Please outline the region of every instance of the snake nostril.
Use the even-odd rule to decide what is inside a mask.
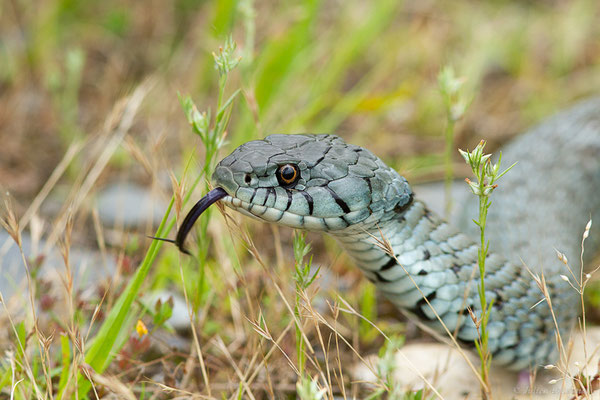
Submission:
[[[250,184],[252,180],[252,178],[250,174],[245,174],[244,178],[244,182],[248,185],[250,185]]]

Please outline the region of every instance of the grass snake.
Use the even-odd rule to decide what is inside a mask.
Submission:
[[[195,220],[207,207],[219,200],[240,213],[264,221],[299,229],[324,232],[336,238],[372,283],[398,307],[416,315],[426,324],[440,331],[442,326],[432,310],[431,305],[451,332],[456,331],[458,340],[471,346],[479,333],[465,308],[470,307],[479,315],[477,254],[478,243],[437,216],[415,197],[408,181],[367,149],[347,143],[336,135],[293,135],[277,134],[243,144],[218,163],[212,178],[215,188],[199,201],[182,223],[175,242],[185,252],[183,243]],[[503,179],[501,187],[493,194],[487,229],[492,251],[486,261],[486,297],[494,302],[488,326],[490,350],[495,364],[519,370],[555,362],[558,356],[554,321],[538,287],[524,265],[537,272],[544,270],[560,332],[569,334],[579,313],[579,294],[559,275],[568,275],[566,268],[557,258],[554,249],[559,249],[571,260],[578,260],[581,252],[581,235],[588,220],[600,213],[600,100],[593,98],[555,116],[513,141],[503,152],[503,162],[519,162]],[[464,231],[475,228],[468,211],[477,210],[476,204],[465,202]],[[592,234],[586,245],[587,254],[598,248],[600,234]],[[392,247],[394,258],[380,247],[382,235]],[[570,266],[579,277],[579,261]]]

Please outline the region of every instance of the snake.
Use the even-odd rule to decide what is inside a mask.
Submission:
[[[189,212],[180,226],[175,242],[181,251],[188,252],[183,244],[196,219],[211,205],[219,201],[239,213],[263,221],[297,229],[320,232],[333,236],[377,289],[399,309],[418,318],[422,324],[438,332],[452,332],[459,343],[472,347],[480,334],[476,316],[482,314],[477,285],[480,280],[478,262],[479,243],[471,238],[469,231],[477,228],[468,215],[478,208],[475,200],[462,202],[465,224],[458,228],[436,215],[416,196],[407,180],[366,148],[350,144],[334,134],[274,134],[241,145],[217,164],[212,175],[213,188]],[[512,141],[503,151],[502,162],[518,162],[503,178],[499,188],[494,191],[485,233],[491,244],[485,263],[484,283],[486,299],[491,304],[487,326],[488,348],[494,364],[512,370],[521,371],[556,362],[559,356],[556,334],[569,335],[581,309],[580,296],[576,289],[581,275],[582,235],[590,217],[600,217],[600,97],[582,102],[550,118]],[[584,248],[586,256],[598,250],[600,238],[592,232]],[[536,278],[544,275],[550,303],[545,298]]]

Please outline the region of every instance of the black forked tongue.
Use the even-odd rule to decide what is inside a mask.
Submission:
[[[209,192],[196,203],[186,216],[178,231],[175,242],[180,251],[187,254],[191,254],[185,249],[184,244],[185,240],[189,232],[192,228],[195,222],[208,207],[228,195],[224,189],[217,187]]]
[[[208,207],[228,195],[224,189],[217,187],[209,192],[196,203],[186,216],[180,227],[175,240],[152,237],[151,238],[176,244],[180,251],[186,254],[190,254],[184,246],[185,239],[196,221],[200,216]]]

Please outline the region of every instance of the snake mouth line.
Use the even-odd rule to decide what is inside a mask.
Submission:
[[[317,217],[310,215],[302,215],[282,210],[276,208],[247,202],[238,198],[230,196],[225,196],[222,200],[225,205],[242,214],[256,219],[298,229],[303,229],[313,231],[324,231],[328,232],[337,231],[347,228],[351,225],[351,221],[366,213],[364,209],[351,212],[343,216],[327,217]]]
[[[272,207],[251,203],[229,195],[223,188],[217,187],[209,192],[196,203],[186,216],[178,231],[175,242],[180,251],[187,254],[190,254],[184,245],[185,240],[192,228],[195,222],[208,207],[220,200],[226,205],[232,209],[245,215],[256,219],[281,225],[293,228],[315,231],[325,231],[329,232],[342,230],[352,225],[351,221],[357,220],[361,221],[365,219],[365,210],[363,209],[350,212],[343,216],[327,217],[317,217],[310,215],[302,215],[282,210]]]

